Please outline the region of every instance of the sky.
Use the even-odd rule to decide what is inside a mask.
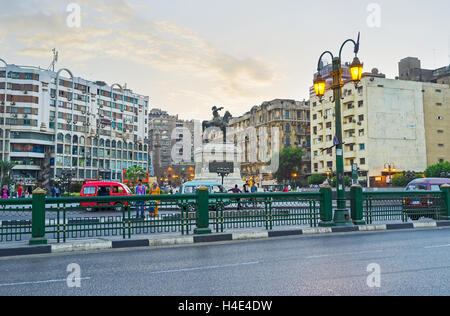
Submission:
[[[301,100],[309,99],[309,91],[320,53],[330,49],[336,56],[342,43],[349,38],[355,39],[361,31],[361,44],[359,56],[367,72],[376,67],[390,79],[398,76],[398,60],[410,56],[421,58],[423,68],[434,69],[450,64],[450,2],[446,0],[421,1],[415,0],[383,0],[379,1],[349,0],[336,1],[328,0],[128,0],[0,0],[0,57],[10,64],[47,67],[51,64],[53,47],[59,51],[59,60],[56,69],[69,68],[75,76],[94,81],[125,84],[136,93],[150,96],[150,108],[161,108],[184,119],[210,119],[213,105],[223,106],[235,116],[242,115],[254,106],[277,98]],[[343,61],[352,61],[354,47],[347,45],[343,52]]]

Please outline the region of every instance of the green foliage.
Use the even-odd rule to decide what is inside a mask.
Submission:
[[[401,187],[403,188],[407,186],[411,181],[412,180],[407,177],[399,174],[397,175],[395,175],[392,179],[392,186],[397,187]],[[420,174],[419,177],[421,177]]]
[[[428,178],[437,178],[441,177],[442,172],[443,173],[447,174],[450,173],[450,162],[446,161],[448,162],[439,163],[429,166],[425,171],[425,176]]]
[[[133,188],[138,181],[146,179],[147,175],[146,171],[141,167],[139,166],[131,166],[125,173],[125,178],[129,180],[129,182],[131,185],[130,189],[134,190]]]
[[[350,185],[352,184],[351,177],[347,176],[346,176],[344,178],[344,183],[346,187],[352,186]],[[330,181],[330,186],[332,187],[336,187],[337,183],[337,178],[335,175]]]
[[[277,180],[279,184],[283,182],[292,180],[292,174],[295,173],[299,176],[297,178],[301,176],[302,165],[302,161],[304,153],[301,148],[297,148],[287,147],[282,150],[279,156],[279,166],[278,170],[274,174],[274,176]],[[269,161],[269,166],[271,163]]]
[[[1,182],[3,186],[4,185],[10,186],[9,185],[13,182],[12,181],[10,177],[10,173],[12,170],[16,165],[15,163],[7,161],[0,161]]]
[[[79,194],[82,188],[83,184],[79,182],[74,182],[69,185],[69,192],[73,193],[77,193]]]
[[[327,178],[327,176],[322,174],[314,174],[309,177],[308,178],[308,184],[313,185],[319,185],[323,183]]]

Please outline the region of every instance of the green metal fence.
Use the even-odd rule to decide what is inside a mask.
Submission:
[[[232,194],[234,195],[221,194],[215,195],[214,199],[210,201],[209,224],[217,232],[223,232],[230,229],[255,228],[263,228],[267,230],[271,230],[275,227],[290,226],[304,226],[317,227],[320,220],[320,207],[322,195],[318,192],[313,193],[294,193],[262,194]]]
[[[30,240],[30,244],[45,244],[49,238],[63,243],[70,239],[105,237],[114,237],[128,239],[136,235],[175,233],[183,235],[192,234],[207,234],[213,232],[223,232],[236,229],[255,228],[270,230],[286,226],[334,226],[332,192],[330,187],[322,187],[319,192],[289,193],[229,194],[210,194],[206,188],[199,188],[196,194],[186,195],[132,196],[79,198],[45,198],[45,191],[40,190],[34,191],[32,199],[18,199],[0,200],[0,242]],[[350,193],[351,216],[355,224],[359,225],[386,222],[400,221],[404,222],[426,218],[437,220],[450,220],[450,186],[443,186],[441,191],[431,192],[404,191],[388,192],[364,192],[360,186],[353,186]],[[102,215],[106,209],[111,215]],[[143,211],[145,218],[141,217]]]
[[[1,200],[0,207],[0,242],[22,241],[23,236],[30,236],[32,228],[32,199],[8,199],[6,200]]]
[[[363,208],[364,218],[369,225],[375,222],[399,221],[403,222],[416,221],[422,218],[426,218],[436,220],[446,219],[446,210],[443,197],[443,192],[439,191],[433,192],[407,191],[393,191],[389,192],[367,192],[363,193]]]

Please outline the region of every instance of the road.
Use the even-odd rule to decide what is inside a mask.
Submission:
[[[364,233],[285,238],[246,242],[234,242],[171,248],[124,250],[82,254],[66,254],[0,259],[0,295],[123,295],[140,296],[144,295],[195,296],[234,296],[323,295],[450,295],[450,229],[436,230],[395,231],[382,233]],[[66,281],[68,264],[76,263],[81,267],[80,288],[68,288]],[[367,267],[374,263],[380,266],[380,288],[370,288],[367,284]]]

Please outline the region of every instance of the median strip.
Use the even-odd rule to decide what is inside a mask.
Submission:
[[[294,236],[345,233],[395,230],[420,229],[446,228],[450,227],[450,221],[443,222],[424,222],[372,225],[353,226],[347,227],[322,227],[267,231],[258,230],[252,231],[240,231],[229,233],[221,233],[201,235],[175,236],[171,235],[160,236],[153,236],[149,238],[131,239],[116,239],[112,240],[100,239],[76,240],[63,243],[40,246],[27,246],[23,244],[18,247],[8,246],[4,248],[0,248],[0,257],[6,257],[32,255],[58,253],[87,252],[114,249],[139,248],[151,248],[204,243],[211,243],[228,241],[261,240],[271,238]],[[448,245],[435,246],[436,247],[448,247]]]

